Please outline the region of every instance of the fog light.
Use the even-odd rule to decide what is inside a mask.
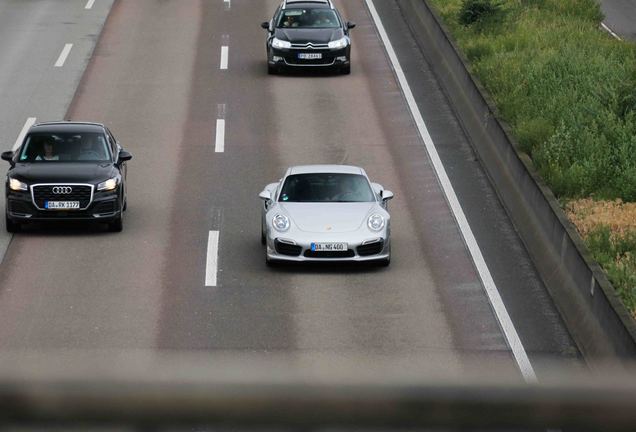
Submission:
[[[339,56],[335,58],[337,59],[336,60],[343,62],[346,62],[347,61],[347,57],[345,56]]]
[[[275,62],[279,62],[283,61],[283,57],[277,56],[272,56],[272,61]]]

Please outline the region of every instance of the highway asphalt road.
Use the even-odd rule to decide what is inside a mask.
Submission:
[[[15,92],[19,111],[2,104],[2,135],[12,143],[29,116],[48,121],[59,117],[105,122],[134,158],[129,164],[129,205],[122,234],[86,226],[39,226],[13,237],[0,268],[0,349],[7,351],[60,350],[107,353],[180,351],[284,354],[303,356],[335,355],[391,358],[415,362],[444,358],[444,368],[459,370],[475,362],[500,373],[518,374],[518,366],[462,233],[435,172],[366,3],[362,0],[337,1],[346,17],[359,25],[353,30],[353,71],[349,77],[317,72],[274,77],[266,74],[264,33],[259,24],[270,18],[278,1],[116,0],[75,94],[74,84],[111,4],[98,0],[94,12],[84,11],[84,2],[47,1],[37,2],[0,2],[0,92]],[[563,364],[578,363],[579,354],[427,64],[419,52],[393,1],[374,1],[454,189],[522,345],[540,379],[547,370],[546,360]],[[277,180],[287,166],[302,163],[343,163],[364,166],[371,178],[392,190],[393,263],[387,268],[352,266],[295,266],[267,269],[260,241],[259,193],[266,183]],[[62,71],[49,67],[66,41],[83,40],[86,45],[74,66]],[[9,57],[38,63],[38,77],[6,65]],[[20,19],[34,30],[25,35],[7,25]],[[223,152],[217,140],[218,119],[225,120]],[[227,69],[222,69],[221,47],[227,46]],[[30,34],[46,26],[44,42]],[[206,287],[206,274],[213,273],[215,282]],[[50,108],[39,112],[40,100]]]
[[[630,40],[636,41],[636,3],[632,0],[601,0],[600,4],[605,17],[604,23],[609,29],[620,37]]]

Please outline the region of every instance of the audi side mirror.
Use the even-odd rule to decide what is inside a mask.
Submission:
[[[119,163],[131,160],[133,155],[128,152],[123,150],[119,151],[118,160]]]
[[[261,23],[261,27],[264,29],[269,30],[269,22],[266,21]]]
[[[9,162],[13,162],[14,151],[6,151],[4,152],[2,152],[1,156],[2,160],[8,161]]]
[[[346,25],[347,27],[347,29],[354,29],[352,28],[356,27],[356,23],[351,21],[347,21]]]

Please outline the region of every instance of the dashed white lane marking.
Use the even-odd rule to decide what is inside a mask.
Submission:
[[[608,27],[605,23],[601,23],[602,28],[612,35],[615,38],[620,41],[622,41],[621,37],[620,37]]]
[[[13,146],[11,150],[15,152],[22,143],[28,131],[31,127],[36,122],[36,118],[34,117],[29,117],[26,121]]]
[[[209,231],[207,250],[205,285],[207,287],[212,287],[216,286],[217,282],[218,256],[219,231]]]
[[[383,43],[419,132],[436,173],[438,179],[460,229],[498,321],[523,377],[528,382],[537,382],[536,375],[490,273],[479,247],[444,168],[420,111],[417,105],[405,75],[372,0],[365,0],[381,39]]]
[[[55,67],[62,67],[70,53],[73,46],[74,45],[70,43],[66,43],[64,47],[57,60],[55,64]]]
[[[229,10],[231,7],[231,0],[224,0],[224,8],[225,10]]]
[[[227,46],[223,46],[221,47],[221,51],[220,70],[224,70],[228,69],[228,65],[229,47]]]
[[[220,153],[224,152],[225,136],[225,119],[217,119],[216,126],[215,149],[215,153]]]
[[[95,0],[88,0],[88,2],[86,4],[85,9],[89,10],[92,9],[93,6],[95,2]]]

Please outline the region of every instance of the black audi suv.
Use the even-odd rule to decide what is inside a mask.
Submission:
[[[126,205],[126,162],[132,158],[131,154],[123,150],[110,131],[102,124],[64,121],[41,123],[31,126],[18,150],[2,152],[1,158],[11,164],[6,181],[6,228],[10,233],[19,231],[22,225],[34,221],[71,220],[87,220],[107,223],[111,231],[121,231],[123,226],[122,218]]]
[[[261,26],[268,31],[266,44],[268,63],[268,73],[273,74],[285,69],[309,67],[324,67],[337,69],[345,74],[349,74],[351,69],[350,51],[351,43],[349,36],[349,30],[355,27],[355,23],[344,21],[341,15],[330,0],[284,0],[277,9],[272,19],[268,22],[263,22]]]

